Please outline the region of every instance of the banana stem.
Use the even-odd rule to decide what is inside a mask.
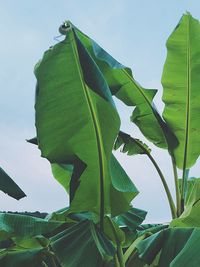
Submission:
[[[153,164],[157,171],[159,175],[164,188],[167,196],[168,202],[170,207],[171,213],[173,219],[177,217],[176,212],[176,208],[170,191],[168,185],[162,172],[158,165],[154,159],[149,152],[148,154],[147,152],[147,155]]]
[[[125,263],[126,263],[132,254],[134,250],[135,250],[138,243],[147,237],[147,234],[146,234],[139,236],[129,247],[126,251],[124,255],[124,259]]]
[[[179,217],[181,214],[181,198],[179,186],[178,181],[178,176],[175,160],[174,155],[171,155],[172,164],[173,168],[174,178],[175,185],[176,195],[176,200],[177,216]]]
[[[114,226],[111,218],[109,217],[107,217],[113,233],[114,235],[117,247],[117,252],[115,256],[115,264],[116,266],[114,267],[125,267],[125,264],[123,252],[120,240],[118,238],[117,233]]]

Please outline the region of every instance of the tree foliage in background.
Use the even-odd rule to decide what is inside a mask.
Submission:
[[[59,27],[60,33],[65,36],[64,40],[55,45],[45,52],[43,58],[35,67],[35,74],[37,79],[35,108],[37,136],[28,141],[38,146],[42,155],[50,162],[53,175],[69,194],[70,205],[50,214],[43,219],[25,215],[0,213],[0,265],[7,267],[23,267],[27,266],[40,267],[129,267],[133,266],[140,267],[197,267],[199,263],[200,215],[200,183],[198,178],[189,178],[189,170],[195,163],[200,153],[199,143],[200,133],[200,92],[199,88],[200,58],[200,23],[188,13],[183,16],[167,41],[167,56],[162,75],[164,111],[161,117],[153,102],[157,90],[143,88],[133,77],[131,70],[118,62],[97,44],[68,21]],[[111,151],[119,149],[130,156],[139,154],[148,157],[161,179],[171,211],[172,221],[168,224],[143,224],[146,215],[145,211],[132,207],[131,202],[139,192]],[[114,102],[115,96],[126,105],[134,108],[130,120],[138,126],[145,138],[160,148],[167,149],[171,158],[176,196],[174,200],[164,174],[144,141],[120,131],[120,118]],[[25,195],[5,173],[1,172],[2,181],[0,189],[17,199]],[[182,169],[182,177],[178,177],[177,168]]]

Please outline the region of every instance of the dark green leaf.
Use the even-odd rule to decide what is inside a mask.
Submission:
[[[136,230],[139,225],[143,222],[147,214],[147,212],[139,209],[133,208],[130,209],[130,210],[125,213],[119,215],[114,218],[114,221],[121,227],[126,227],[130,230],[132,231]]]
[[[199,242],[200,238],[200,228],[176,228],[172,229],[169,228],[155,234],[140,242],[137,246],[140,258],[148,264],[151,264],[158,254],[160,253],[159,262],[158,267],[197,267],[200,261],[200,252],[199,254],[200,244]]]
[[[14,249],[6,250],[1,250],[0,253],[0,266],[5,267],[43,267],[42,262],[45,257],[46,252],[45,249],[41,248],[32,249],[12,248]]]
[[[115,142],[114,149],[116,150],[120,147],[122,147],[120,152],[127,153],[127,155],[147,154],[151,153],[151,149],[144,143],[138,139],[134,138],[127,134],[121,131],[120,131],[117,138]]]
[[[8,175],[0,166],[0,190],[12,197],[18,200],[26,196],[25,194],[20,188]]]
[[[6,213],[0,213],[0,240],[4,240],[8,238],[15,237],[21,237],[19,238],[27,237],[31,237],[36,235],[47,234],[61,226],[63,222],[52,221],[48,221],[44,219],[36,218],[29,216],[22,215],[18,215]]]
[[[103,267],[106,262],[110,261],[113,257],[115,253],[115,249],[111,243],[97,228],[92,222],[88,221],[83,221],[79,223],[51,238],[51,244],[52,248],[56,255],[62,267]]]

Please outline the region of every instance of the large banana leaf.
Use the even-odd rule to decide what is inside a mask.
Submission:
[[[110,167],[111,153],[115,138],[119,130],[120,121],[114,105],[110,91],[100,71],[76,35],[71,27],[68,32],[65,40],[56,45],[45,53],[43,59],[36,67],[35,71],[37,79],[36,102],[36,123],[38,144],[43,156],[47,158],[51,163],[66,164],[76,163],[74,167],[76,171],[72,177],[70,183],[70,195],[71,199],[70,212],[78,212],[90,210],[99,214],[108,213],[116,214],[129,209],[129,203],[133,197],[137,194],[136,189],[127,176],[123,172],[123,183],[119,184],[119,179],[113,176]],[[117,208],[118,204],[114,203],[114,199],[123,199],[122,204]],[[122,167],[118,164],[118,170]],[[116,163],[116,159],[112,162]]]
[[[115,253],[115,249],[110,241],[106,237],[103,233],[99,232],[96,226],[91,222],[86,220],[79,223],[58,234],[51,238],[51,244],[52,248],[56,255],[62,267],[95,267],[103,267],[108,262],[112,259]]]
[[[167,58],[164,67],[162,78],[162,83],[164,88],[163,99],[165,103],[165,107],[163,115],[167,123],[178,139],[179,143],[178,147],[174,151],[177,166],[181,169],[185,169],[191,167],[196,161],[200,153],[200,146],[198,145],[200,141],[200,104],[199,106],[200,98],[200,55],[200,23],[189,14],[184,14],[179,23],[167,41],[167,51],[168,49]]]
[[[170,229],[166,229],[159,232],[153,235],[142,241],[137,245],[139,256],[142,260],[148,264],[151,264],[156,257],[159,256],[159,262],[157,267],[197,267],[200,261],[200,252],[199,254],[200,246],[199,242],[200,238],[200,228],[172,228]]]
[[[12,197],[18,200],[26,196],[25,194],[20,188],[9,176],[0,166],[0,190]]]
[[[95,61],[105,77],[107,81],[113,95],[114,95],[126,104],[126,105],[135,107],[131,119],[140,129],[147,139],[151,141],[159,147],[163,148],[167,148],[167,143],[166,138],[168,135],[173,139],[166,124],[163,121],[161,117],[155,107],[153,100],[157,90],[153,89],[146,89],[139,85],[135,80],[130,69],[124,66],[118,62],[95,42],[75,27],[74,27],[77,34],[87,50]],[[174,139],[174,146],[176,145],[176,141]],[[70,26],[72,24],[69,22]]]

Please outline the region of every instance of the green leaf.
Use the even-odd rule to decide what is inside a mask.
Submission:
[[[200,214],[200,179],[194,178],[190,178],[187,182],[187,192],[184,211],[179,218],[175,219],[170,223],[170,227],[200,227],[199,212]],[[179,179],[179,185],[182,181],[182,179]]]
[[[153,102],[153,99],[157,91],[158,90],[152,89],[146,89],[139,85],[135,80],[130,69],[124,66],[118,62],[102,48],[95,42],[90,38],[74,27],[77,34],[84,45],[104,75],[113,95],[114,95],[122,101],[127,105],[135,108],[131,117],[131,120],[138,126],[145,137],[159,147],[163,148],[167,148],[168,146],[166,139],[171,138],[174,142],[172,146],[176,146],[176,141],[170,130],[165,123],[159,114]]]
[[[103,267],[105,263],[111,261],[115,253],[115,249],[112,244],[97,228],[92,222],[86,220],[81,222],[62,232],[51,238],[51,245],[53,250],[57,256],[58,260],[62,267],[80,267],[78,266],[87,267]]]
[[[27,237],[31,237],[36,235],[47,234],[63,225],[63,222],[51,221],[47,221],[47,220],[29,216],[22,215],[18,215],[6,213],[0,213],[0,240],[5,240],[9,238],[16,237],[21,237],[19,238]]]
[[[74,171],[70,183],[70,195],[71,203],[69,212],[76,213],[76,212],[89,211],[96,212],[97,214],[121,212],[118,206],[112,199],[125,196],[125,208],[128,209],[127,204],[127,200],[131,201],[136,194],[135,186],[129,187],[133,191],[121,190],[112,183],[116,180],[110,172],[110,161],[112,148],[119,129],[120,121],[109,89],[100,71],[76,35],[72,28],[68,32],[65,40],[56,45],[45,53],[43,59],[36,67],[35,71],[37,79],[36,106],[36,120],[37,136],[39,147],[42,152],[42,156],[47,158],[51,163],[64,164],[74,164]],[[124,205],[119,205],[120,209]]]
[[[44,248],[29,249],[15,248],[11,248],[13,249],[5,250],[1,250],[0,253],[0,266],[5,267],[28,267],[26,266],[33,267],[43,267],[42,262],[45,257],[46,251]]]
[[[121,227],[124,228],[124,227],[127,228],[132,231],[136,230],[139,225],[143,222],[147,214],[147,212],[139,209],[133,208],[130,209],[130,210],[113,218],[116,223]]]
[[[162,78],[162,83],[164,88],[163,99],[165,106],[163,116],[167,123],[174,133],[179,141],[179,145],[175,148],[174,152],[177,166],[181,169],[185,169],[191,167],[196,161],[200,153],[200,149],[199,145],[200,139],[200,119],[199,115],[200,111],[200,92],[199,90],[200,78],[199,74],[200,70],[200,55],[199,57],[200,49],[200,26],[199,22],[187,13],[181,19],[179,23],[168,39],[167,44],[167,51],[168,49],[167,58],[164,67]]]
[[[170,229],[166,229],[160,232],[153,235],[142,241],[137,245],[139,257],[148,264],[151,264],[158,254],[160,253],[159,262],[158,267],[197,267],[200,261],[200,255],[199,253],[200,245],[199,241],[200,237],[200,228],[172,228]]]
[[[151,153],[151,149],[144,143],[141,140],[134,138],[127,134],[121,131],[120,131],[114,145],[114,149],[116,150],[121,147],[121,152],[126,153],[128,154],[126,155],[134,155],[143,154],[147,154]]]
[[[0,190],[12,197],[18,200],[26,196],[25,194],[20,188],[9,176],[0,166]]]
[[[53,174],[55,179],[64,187],[67,192],[68,194],[69,192],[70,185],[70,181],[73,171],[73,165],[69,164],[58,164],[54,163],[52,164],[51,165],[52,172]]]
[[[110,162],[110,172],[112,184],[112,186],[110,189],[110,203],[112,210],[112,216],[115,216],[124,212],[128,211],[130,208],[130,202],[131,202],[133,198],[137,196],[139,192],[129,177],[113,154],[112,155]]]

